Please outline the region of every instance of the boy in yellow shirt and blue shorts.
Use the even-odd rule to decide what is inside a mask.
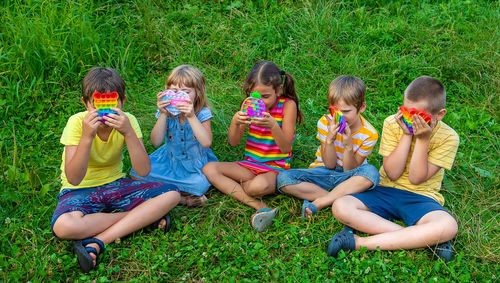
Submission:
[[[370,250],[374,250],[378,247],[382,250],[411,249],[429,247],[436,247],[434,255],[447,261],[452,259],[452,247],[450,241],[457,233],[458,227],[456,220],[443,206],[445,198],[439,193],[445,169],[451,169],[459,144],[459,137],[453,129],[441,121],[445,115],[446,92],[442,83],[434,77],[422,76],[410,83],[404,92],[404,105],[406,109],[422,110],[433,115],[429,125],[421,116],[413,115],[413,135],[402,119],[403,113],[399,112],[385,119],[379,152],[383,157],[383,165],[380,169],[381,180],[379,186],[369,191],[348,195],[336,200],[332,206],[334,217],[347,226],[339,233],[335,234],[328,246],[328,256],[336,256],[341,249],[347,251],[366,247]],[[354,234],[354,229],[372,235],[367,237],[360,237]],[[405,227],[394,222],[397,219],[401,219],[407,226]]]
[[[61,171],[62,187],[58,197],[58,203],[52,218],[51,224],[54,235],[59,238],[73,240],[73,247],[82,271],[88,272],[96,267],[98,256],[105,250],[105,245],[144,227],[150,225],[162,228],[168,227],[168,212],[179,203],[180,195],[176,186],[169,184],[147,182],[126,178],[122,171],[123,148],[126,144],[133,168],[141,176],[146,176],[150,171],[150,161],[143,144],[141,131],[134,115],[121,111],[125,98],[125,83],[116,71],[109,68],[93,67],[82,81],[82,99],[87,111],[78,113],[70,117],[61,137],[61,143],[65,146],[62,156]],[[116,93],[118,97],[117,106],[111,109],[114,113],[100,117],[94,103],[93,95],[97,92],[102,93]]]

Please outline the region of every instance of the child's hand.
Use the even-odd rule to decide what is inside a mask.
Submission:
[[[89,110],[89,111],[85,116],[82,122],[82,136],[84,136],[89,137],[93,139],[97,133],[97,129],[101,122],[100,121],[98,115],[98,110],[94,108]]]
[[[111,108],[111,110],[115,111],[119,114],[113,114],[113,113],[103,117],[105,121],[105,124],[114,128],[124,136],[134,133],[134,131],[129,120],[127,116],[121,109],[117,108]]]
[[[237,125],[249,125],[252,123],[249,121],[249,117],[245,112],[241,111],[237,111],[233,117],[233,122],[234,120]]]
[[[327,120],[329,124],[328,129],[328,133],[326,139],[326,143],[329,144],[333,144],[336,138],[340,125],[341,124],[337,124],[335,120],[330,118],[329,115],[324,115],[324,116]]]
[[[158,110],[159,110],[161,114],[168,114],[168,112],[166,109],[167,106],[170,105],[170,100],[163,101],[161,100],[166,94],[163,92],[159,92],[157,95],[157,104]]]
[[[186,118],[191,118],[195,116],[194,113],[194,111],[193,102],[189,100],[185,100],[185,103],[181,103],[176,105],[177,109],[182,113],[184,114]]]
[[[351,131],[349,126],[346,122],[346,125],[343,133],[341,133],[341,135],[343,139],[342,142],[345,150],[346,149],[352,150],[353,146],[352,141]]]
[[[398,109],[397,115],[396,113],[395,119],[397,123],[403,131],[403,134],[406,135],[411,135],[411,133],[406,125],[403,121],[403,114],[400,109],[399,111]]]
[[[251,125],[252,124],[270,129],[274,128],[275,126],[279,126],[276,120],[267,112],[262,112],[264,116],[265,117],[261,118],[256,117],[251,121]]]
[[[412,116],[413,122],[412,127],[413,125],[414,136],[418,139],[429,139],[431,135],[433,129],[436,125],[436,122],[432,119],[431,122],[432,127],[428,125],[422,117],[417,115]]]

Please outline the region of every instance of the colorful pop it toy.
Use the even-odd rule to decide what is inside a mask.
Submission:
[[[175,92],[171,90],[166,90],[162,93],[165,93],[165,96],[162,97],[162,101],[170,100],[170,105],[169,105],[165,107],[168,112],[175,116],[180,114],[181,113],[177,107],[178,104],[185,103],[191,100],[188,94],[182,91],[179,91]]]
[[[264,117],[263,111],[264,112],[266,111],[266,107],[264,101],[261,99],[261,95],[257,92],[253,92],[249,97],[244,100],[242,107],[242,111],[246,113],[251,119],[254,118],[260,118]]]
[[[110,93],[101,93],[97,91],[93,94],[94,103],[94,107],[99,110],[98,111],[98,116],[100,117],[107,116],[112,113],[114,114],[118,114],[117,112],[110,109],[111,108],[117,107],[118,101],[118,93],[114,91]]]
[[[400,106],[399,108],[403,115],[402,119],[405,124],[409,130],[411,134],[414,134],[413,128],[412,126],[413,120],[412,118],[415,114],[422,117],[425,121],[426,123],[430,125],[432,116],[428,114],[423,110],[419,111],[414,108],[409,109],[409,110],[404,107],[405,106]]]
[[[330,113],[335,120],[337,124],[340,124],[338,131],[340,134],[344,133],[346,126],[346,122],[345,118],[343,114],[338,108],[334,106],[330,106],[329,109]]]

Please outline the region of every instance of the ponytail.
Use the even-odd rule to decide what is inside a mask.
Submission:
[[[292,100],[296,103],[297,109],[297,121],[300,125],[301,124],[303,120],[303,115],[300,109],[299,104],[299,100],[295,90],[294,84],[294,80],[291,74],[282,70],[279,72],[284,76],[283,85],[283,96],[288,98]]]

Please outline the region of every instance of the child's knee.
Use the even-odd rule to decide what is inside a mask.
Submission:
[[[270,188],[270,184],[269,184],[264,180],[256,180],[254,179],[246,186],[245,191],[249,196],[258,197],[259,197],[272,193],[274,190]]]
[[[378,185],[380,181],[380,176],[379,172],[376,167],[370,164],[364,164],[359,167],[361,174],[361,175],[366,183],[366,185],[370,187]]]
[[[78,235],[82,232],[81,218],[84,215],[79,211],[74,211],[72,212],[64,213],[57,219],[52,228],[54,233],[58,238],[65,239],[78,239]]]
[[[348,198],[345,197],[347,196],[345,196],[335,200],[332,205],[332,212],[335,218],[341,220],[339,219],[343,219],[349,214],[348,211],[353,208],[350,206]]]
[[[445,219],[443,219],[442,228],[443,226],[443,236],[450,239],[447,240],[450,240],[455,237],[458,232],[458,224],[454,218],[450,215]]]
[[[214,175],[217,171],[217,162],[210,162],[206,164],[202,169],[203,174],[208,177]]]

